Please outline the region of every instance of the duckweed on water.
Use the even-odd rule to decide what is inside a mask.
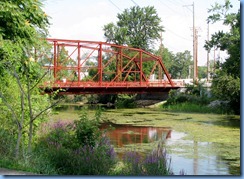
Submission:
[[[107,110],[102,113],[102,119],[118,124],[129,124],[139,126],[169,127],[171,127],[175,131],[182,132],[187,134],[181,139],[185,141],[194,141],[198,148],[198,157],[203,158],[208,155],[216,154],[227,161],[232,161],[229,163],[231,168],[240,168],[240,116],[233,116],[214,114],[181,113],[166,112],[159,109],[138,108],[136,109],[119,109]],[[196,157],[193,151],[193,145],[186,142],[182,143],[174,143],[167,146],[170,153],[171,152],[186,157],[192,158]],[[67,112],[60,112],[52,117],[55,118],[76,119],[75,114],[64,114]],[[140,146],[136,145],[133,146],[138,150],[144,147],[145,149],[150,148],[150,145],[145,144]],[[133,147],[131,146],[126,146],[130,148]],[[95,111],[89,111],[92,113]]]

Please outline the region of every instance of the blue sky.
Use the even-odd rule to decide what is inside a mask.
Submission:
[[[165,31],[162,35],[163,37],[163,45],[171,51],[175,53],[178,52],[182,52],[186,50],[192,51],[192,31],[193,19],[192,6],[183,7],[186,5],[193,5],[193,0],[46,0],[44,3],[44,10],[51,18],[51,25],[49,30],[51,38],[54,38],[88,40],[101,41],[105,41],[102,28],[106,24],[110,22],[117,22],[117,14],[122,12],[125,9],[135,5],[138,5],[142,7],[151,5],[155,7],[164,27]],[[208,16],[207,10],[216,2],[222,3],[225,0],[194,0],[195,9],[195,26],[199,29],[198,46],[198,65],[205,65],[207,60],[207,53],[203,47],[204,43],[207,38],[207,25],[206,20]],[[227,30],[227,27],[222,26],[219,22],[218,24],[210,25],[210,34],[211,34],[221,29]],[[231,0],[234,7],[233,10],[235,13],[240,6],[240,0]],[[226,54],[223,52],[216,51],[216,57],[225,58]],[[213,53],[212,51],[209,58],[213,58]],[[159,43],[157,41],[155,48]]]

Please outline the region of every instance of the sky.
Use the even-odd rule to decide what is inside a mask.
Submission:
[[[105,41],[104,35],[103,26],[111,22],[117,23],[117,14],[123,12],[123,10],[131,7],[137,5],[141,7],[152,6],[156,8],[158,15],[162,20],[161,24],[164,28],[165,32],[162,33],[163,45],[175,54],[178,52],[183,52],[186,50],[190,50],[192,55],[193,45],[192,29],[193,25],[193,1],[194,3],[195,26],[198,30],[198,66],[204,66],[207,62],[207,53],[203,46],[207,38],[207,31],[208,27],[207,25],[208,9],[216,2],[223,4],[225,0],[45,0],[43,3],[43,9],[50,18],[49,37],[53,38],[78,40],[101,41]],[[220,30],[228,31],[228,27],[222,25],[222,23],[218,23],[216,24],[210,24],[209,29],[210,35]],[[237,12],[240,7],[240,0],[230,0],[233,6],[232,11]],[[215,51],[216,57],[223,61],[227,57],[226,53],[219,50]],[[210,54],[210,60],[214,58],[214,51],[212,50]],[[155,49],[159,46],[160,42],[155,42]]]

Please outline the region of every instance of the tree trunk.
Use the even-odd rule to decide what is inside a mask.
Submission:
[[[20,145],[22,137],[22,128],[24,120],[24,95],[20,89],[21,101],[21,120],[18,126],[18,136],[16,145],[15,154],[15,158],[18,159],[19,157]]]
[[[27,78],[27,94],[29,109],[29,133],[28,148],[28,153],[31,153],[32,144],[33,130],[33,122],[34,124],[33,115],[32,107],[31,98],[30,82],[29,75]]]

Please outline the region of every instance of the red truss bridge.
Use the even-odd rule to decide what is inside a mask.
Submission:
[[[112,93],[144,93],[167,92],[171,89],[176,89],[183,86],[181,83],[177,83],[172,81],[168,72],[163,63],[161,58],[143,50],[104,42],[57,39],[47,39],[51,46],[52,50],[48,57],[42,57],[41,61],[49,76],[49,80],[44,83],[42,87],[46,93],[51,93],[58,90],[62,93],[67,94],[73,94]]]

